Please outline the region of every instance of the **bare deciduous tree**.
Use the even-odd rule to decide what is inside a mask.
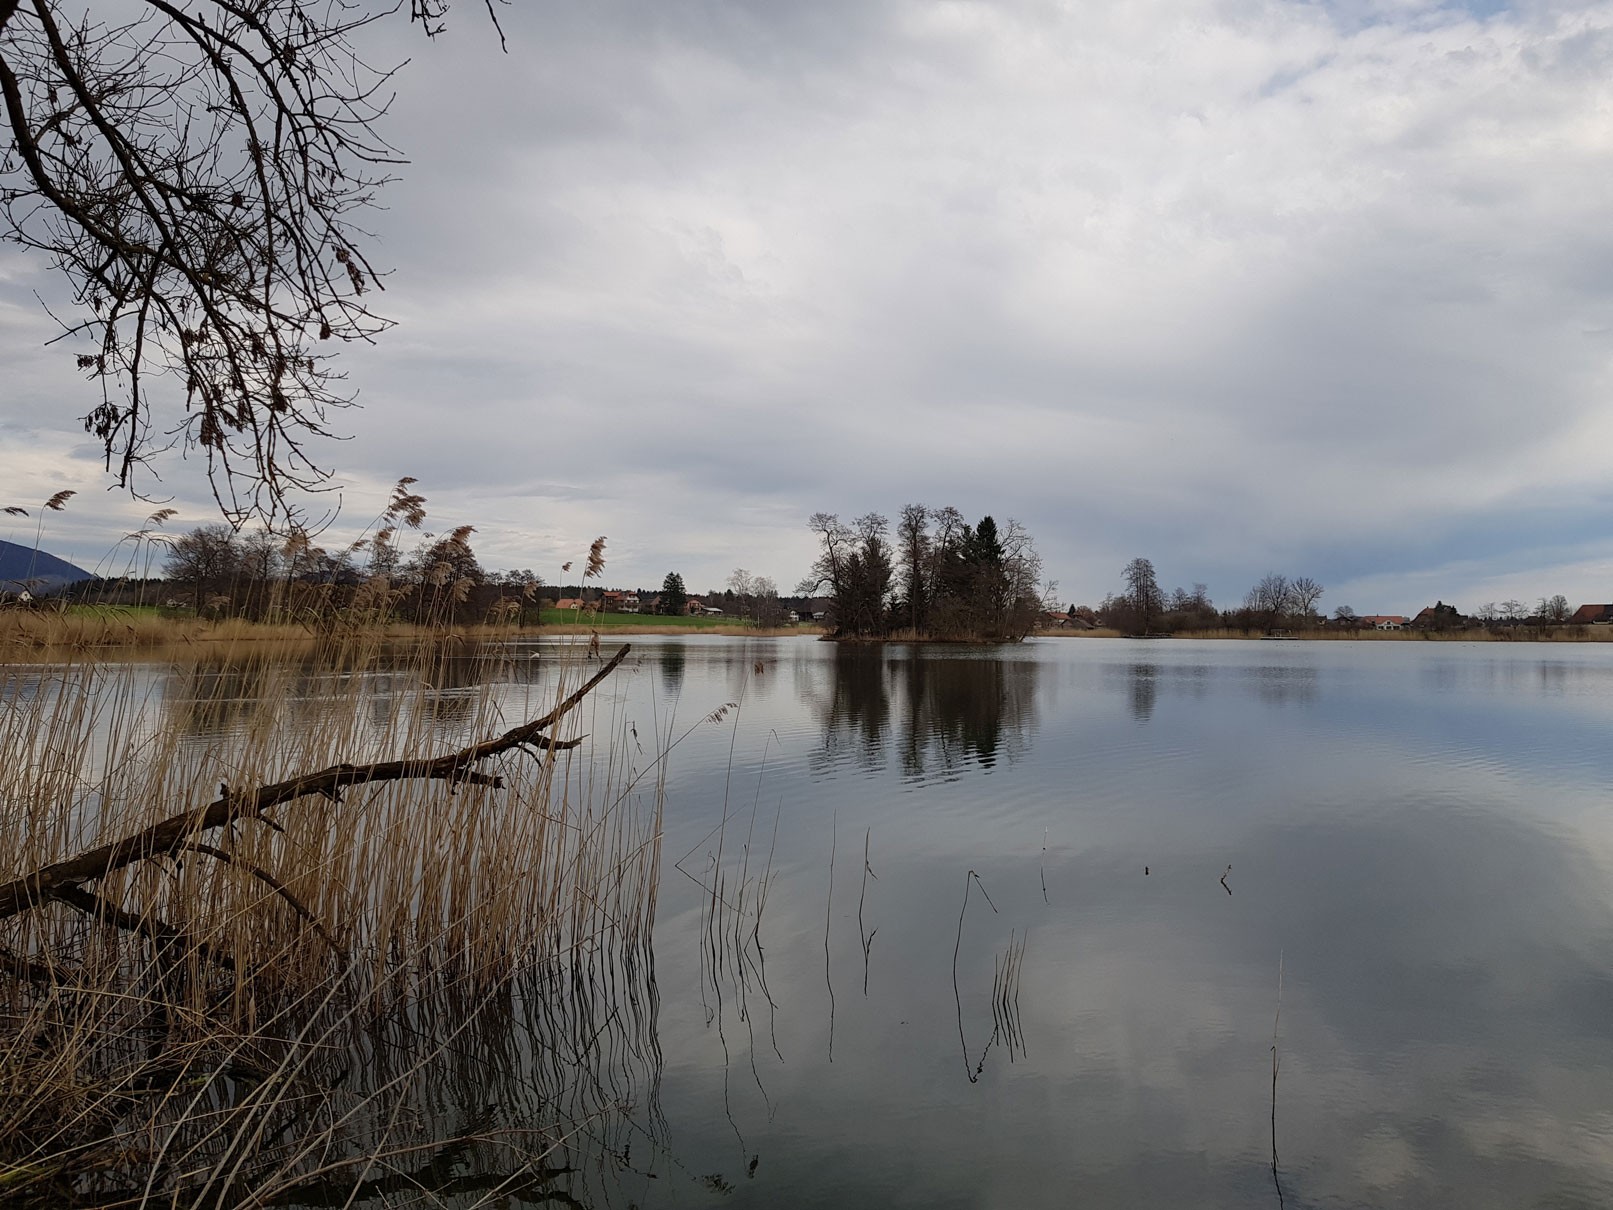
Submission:
[[[810,574],[797,585],[797,592],[803,595],[814,595],[827,588],[833,597],[840,594],[846,560],[851,554],[856,536],[851,529],[840,521],[838,515],[819,512],[812,515],[808,523],[810,529],[817,535],[822,549],[814,563]]]
[[[1150,560],[1138,556],[1128,563],[1123,573],[1126,586],[1125,600],[1133,616],[1136,629],[1143,634],[1151,632],[1155,622],[1163,610],[1164,596],[1158,585],[1154,568]]]
[[[1273,620],[1286,616],[1293,608],[1292,588],[1286,576],[1278,573],[1267,573],[1249,592],[1245,600],[1245,608],[1255,612],[1263,613]]]
[[[926,621],[931,593],[931,539],[927,529],[933,513],[924,504],[910,504],[903,507],[897,526],[898,561],[901,571],[908,625],[916,631],[923,630]]]
[[[1302,576],[1295,579],[1289,585],[1290,598],[1295,612],[1305,617],[1311,616],[1315,611],[1315,607],[1325,591],[1322,585],[1311,578]]]
[[[752,609],[757,580],[746,568],[735,568],[728,580],[728,588],[734,599],[734,613],[742,619],[749,619],[752,615]]]
[[[141,463],[173,447],[201,449],[218,504],[230,520],[283,513],[289,493],[319,487],[326,478],[307,442],[327,433],[328,414],[352,401],[321,342],[371,339],[387,325],[368,304],[379,277],[360,249],[356,221],[399,158],[375,130],[389,99],[389,72],[369,68],[357,51],[354,35],[389,11],[300,0],[140,1],[70,19],[59,0],[0,0],[0,102],[9,137],[0,157],[0,236],[43,254],[71,283],[72,310],[56,317],[98,395],[83,424],[104,447],[109,472],[130,486]],[[446,9],[442,0],[412,0],[412,16],[434,34]]]
[[[195,610],[200,613],[209,599],[228,592],[241,569],[242,547],[230,527],[219,523],[199,527],[173,540],[167,555],[164,570],[168,580],[189,590]]]

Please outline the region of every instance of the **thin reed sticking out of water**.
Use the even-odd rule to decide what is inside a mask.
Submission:
[[[960,912],[952,966],[952,972],[959,1037],[966,1074],[971,1083],[977,1082],[983,1072],[985,1056],[991,1045],[989,1040],[978,1062],[971,1065],[964,1029],[962,1003],[958,980],[958,962],[961,945],[962,928],[972,886],[979,885],[983,896],[995,915],[997,910],[975,870],[969,869],[966,876],[966,889]]]
[[[1280,1210],[1286,1205],[1279,1177],[1276,1135],[1277,1097],[1277,1087],[1279,1067],[1278,1032],[1280,1021],[1281,1000],[1283,977],[1283,956],[1280,950],[1279,961],[1279,974],[1276,1011],[1274,1017],[1273,1041],[1271,1046],[1272,1062],[1271,1123],[1271,1168],[1274,1184],[1279,1200]]]
[[[1016,935],[1012,929],[1005,953],[994,958],[993,993],[993,1030],[991,1042],[1000,1042],[1007,1048],[1011,1062],[1026,1053],[1019,1004],[1019,992],[1024,953],[1028,934]]]
[[[824,946],[825,958],[825,975],[829,998],[828,1061],[833,1063],[833,1052],[835,1017],[835,1000],[832,983],[830,956],[830,932],[832,920],[832,902],[834,879],[834,871],[837,849],[837,824],[838,810],[831,817],[831,851],[828,875],[828,891],[826,899],[826,917]]]
[[[769,754],[779,736],[771,730],[765,740],[747,827],[737,859],[732,857],[726,829],[743,808],[730,808],[733,761],[744,694],[739,699],[702,718],[701,723],[720,723],[733,713],[722,816],[714,827],[674,863],[674,867],[701,887],[700,995],[708,1026],[715,1026],[724,1061],[723,1090],[725,1111],[743,1151],[745,1142],[730,1108],[729,1069],[731,1058],[727,1034],[728,1003],[732,1001],[747,1038],[749,1070],[771,1117],[775,1109],[757,1064],[755,1028],[750,999],[759,992],[767,1007],[769,1039],[775,1055],[782,1061],[777,1039],[775,1016],[777,1007],[768,988],[760,928],[773,869],[782,804],[775,813],[769,850],[760,873],[752,873],[752,849]],[[706,849],[706,870],[697,876],[685,863],[699,850]],[[668,751],[691,734],[687,732],[668,743]]]
[[[862,882],[858,906],[858,923],[864,961],[863,993],[866,999],[868,992],[869,971],[871,948],[877,927],[871,932],[867,931],[864,925],[864,907],[868,878],[873,877],[877,882],[877,876],[872,871],[869,853],[871,838],[871,827],[865,831],[865,843]]]

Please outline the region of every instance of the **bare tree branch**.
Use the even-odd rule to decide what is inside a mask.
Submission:
[[[83,882],[98,879],[141,860],[182,850],[200,833],[258,815],[275,806],[313,794],[339,800],[340,789],[348,786],[412,779],[428,779],[502,787],[502,779],[470,768],[479,761],[516,749],[535,746],[547,749],[570,749],[581,740],[554,740],[542,734],[567,714],[622,663],[632,647],[624,644],[604,666],[549,713],[492,738],[435,759],[386,761],[360,765],[342,764],[242,792],[226,791],[208,805],[176,814],[139,832],[0,885],[0,919],[11,917],[49,900],[66,898]]]
[[[0,236],[43,254],[71,283],[74,311],[57,317],[78,365],[99,388],[99,400],[84,417],[85,429],[103,444],[109,472],[130,487],[146,460],[175,447],[204,452],[215,496],[229,520],[284,515],[297,492],[319,489],[328,479],[308,444],[329,434],[328,414],[353,402],[321,341],[370,341],[388,326],[365,298],[381,278],[360,251],[355,215],[370,206],[399,156],[375,131],[389,104],[390,71],[371,69],[359,56],[354,36],[389,12],[300,0],[205,0],[198,8],[167,0],[138,0],[124,17],[65,20],[58,0],[0,0],[0,100],[9,137],[0,147]],[[447,9],[443,0],[412,0],[411,15],[434,35]]]

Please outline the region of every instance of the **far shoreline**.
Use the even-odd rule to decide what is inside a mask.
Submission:
[[[1087,630],[1047,628],[1035,631],[1031,637],[1063,639],[1121,639],[1135,641],[1225,640],[1339,642],[1389,642],[1570,643],[1591,644],[1613,642],[1613,626],[1565,626],[1560,627],[1495,629],[1481,628],[1443,631],[1405,629],[1389,631],[1370,629],[1353,630],[1317,628],[1284,632],[1280,635],[1257,633],[1229,628],[1218,628],[1151,635],[1127,635],[1117,630],[1101,628]]]
[[[212,656],[234,649],[289,652],[326,644],[446,642],[499,643],[570,639],[684,638],[702,636],[744,639],[795,639],[825,641],[853,647],[898,645],[1010,647],[1024,640],[948,639],[897,633],[886,637],[838,636],[813,623],[761,628],[735,621],[669,624],[647,618],[643,621],[594,620],[529,626],[481,624],[434,628],[398,623],[330,628],[232,619],[91,617],[23,611],[0,611],[0,662],[34,662],[67,658],[126,657],[136,653],[156,658]],[[1114,629],[1039,629],[1025,639],[1149,641],[1267,641],[1401,643],[1501,643],[1590,644],[1613,642],[1613,626],[1564,626],[1547,628],[1469,629],[1443,631],[1312,628],[1270,636],[1226,627],[1146,636],[1126,635]]]

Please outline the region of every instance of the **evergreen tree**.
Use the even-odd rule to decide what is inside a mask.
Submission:
[[[663,615],[682,615],[687,605],[688,597],[684,582],[680,574],[675,572],[668,572],[664,580],[661,590],[658,612]]]

